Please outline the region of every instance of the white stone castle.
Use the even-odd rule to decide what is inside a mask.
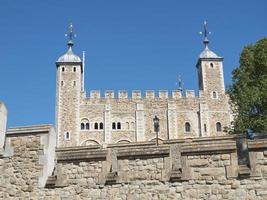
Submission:
[[[73,53],[73,28],[71,24],[68,45],[68,51],[56,61],[57,71],[56,118],[57,146],[62,147],[102,144],[103,145],[114,143],[124,143],[148,141],[155,140],[156,138],[153,119],[156,115],[159,119],[160,127],[158,135],[159,141],[164,140],[176,139],[194,137],[202,137],[223,135],[225,127],[229,127],[232,120],[232,116],[228,97],[225,91],[223,71],[223,58],[218,56],[208,48],[209,41],[207,37],[207,25],[205,22],[204,27],[204,43],[205,47],[199,56],[196,66],[198,74],[199,95],[195,97],[195,92],[191,90],[186,90],[183,97],[181,89],[175,90],[170,94],[166,90],[161,90],[155,95],[154,91],[146,91],[145,97],[142,97],[140,90],[133,91],[130,97],[126,91],[119,91],[116,99],[113,91],[106,91],[104,97],[101,97],[100,91],[90,91],[90,96],[87,96],[84,87],[84,63],[78,56]]]

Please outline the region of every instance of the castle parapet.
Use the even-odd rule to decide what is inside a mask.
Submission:
[[[132,99],[141,99],[142,98],[141,93],[141,91],[139,90],[133,90],[132,93]]]
[[[174,99],[178,99],[182,97],[182,92],[179,90],[173,90],[172,93],[172,98]]]
[[[120,90],[118,94],[118,98],[121,99],[127,99],[128,98],[128,94],[126,90]]]
[[[113,99],[114,97],[114,91],[112,90],[106,90],[105,93],[105,98],[109,99]]]
[[[168,91],[166,90],[160,90],[159,93],[159,98],[162,99],[167,99],[168,97]]]
[[[146,93],[146,98],[149,99],[154,99],[155,98],[155,94],[154,90],[147,90]]]
[[[90,98],[95,99],[99,99],[100,97],[100,91],[98,90],[94,90],[90,91]]]
[[[195,96],[195,91],[193,90],[186,90],[185,96],[188,98],[194,98]]]
[[[118,93],[115,93],[114,90],[106,90],[103,98],[108,99],[144,99],[142,98],[150,100],[151,99],[161,99],[161,100],[165,99],[165,100],[170,98],[171,99],[180,99],[184,97],[187,98],[195,98],[195,91],[193,90],[186,90],[185,92],[185,96],[183,96],[182,91],[178,90],[173,90],[170,97],[168,90],[159,90],[157,93],[153,90],[146,90],[145,92],[145,96],[143,93],[143,96],[141,90],[133,90],[132,93],[131,97],[129,96],[127,91],[125,90],[119,90]],[[93,99],[100,99],[101,97],[101,92],[98,90],[91,90],[90,93],[90,98]],[[200,98],[201,97],[203,97],[203,91],[199,91]]]

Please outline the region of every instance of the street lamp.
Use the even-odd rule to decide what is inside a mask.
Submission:
[[[158,139],[159,125],[159,119],[156,115],[153,119],[154,125],[154,130],[156,133],[156,144],[158,147]]]

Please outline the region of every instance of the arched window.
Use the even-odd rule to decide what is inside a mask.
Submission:
[[[76,86],[76,81],[73,81],[73,86]]]
[[[84,130],[85,128],[85,124],[83,123],[81,123],[81,130]]]
[[[217,132],[221,132],[222,131],[222,127],[220,122],[217,122],[216,125],[216,130]]]
[[[186,122],[185,125],[185,132],[191,132],[191,126],[189,122]]]
[[[217,94],[214,90],[212,94],[212,95],[215,100],[217,98]]]
[[[135,129],[135,123],[133,122],[131,122],[131,129]]]
[[[210,67],[213,68],[214,67],[213,63],[210,63]]]
[[[86,130],[89,130],[90,128],[90,124],[88,123],[86,123]]]
[[[71,133],[67,132],[65,134],[65,139],[68,140],[70,139],[70,134]]]
[[[95,123],[94,125],[94,129],[97,130],[98,130],[98,123]]]
[[[102,129],[103,131],[103,123],[101,121],[99,125],[101,131]]]
[[[74,67],[73,70],[73,72],[76,72],[76,67]]]
[[[119,121],[117,124],[117,129],[121,129],[121,123]]]
[[[130,129],[130,125],[129,122],[126,122],[126,129],[129,130]]]
[[[112,124],[112,129],[115,130],[116,128],[116,123],[114,121]]]
[[[66,71],[65,70],[64,66],[63,68],[62,66],[62,72]]]

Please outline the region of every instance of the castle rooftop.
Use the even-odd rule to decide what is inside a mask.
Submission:
[[[69,31],[69,33],[65,35],[69,37],[69,40],[67,44],[68,46],[68,51],[57,60],[57,64],[59,62],[72,62],[70,63],[76,62],[80,63],[81,61],[80,57],[74,54],[72,48],[74,44],[73,41],[74,36],[75,38],[75,34],[73,32],[73,26],[74,25],[70,24]]]

